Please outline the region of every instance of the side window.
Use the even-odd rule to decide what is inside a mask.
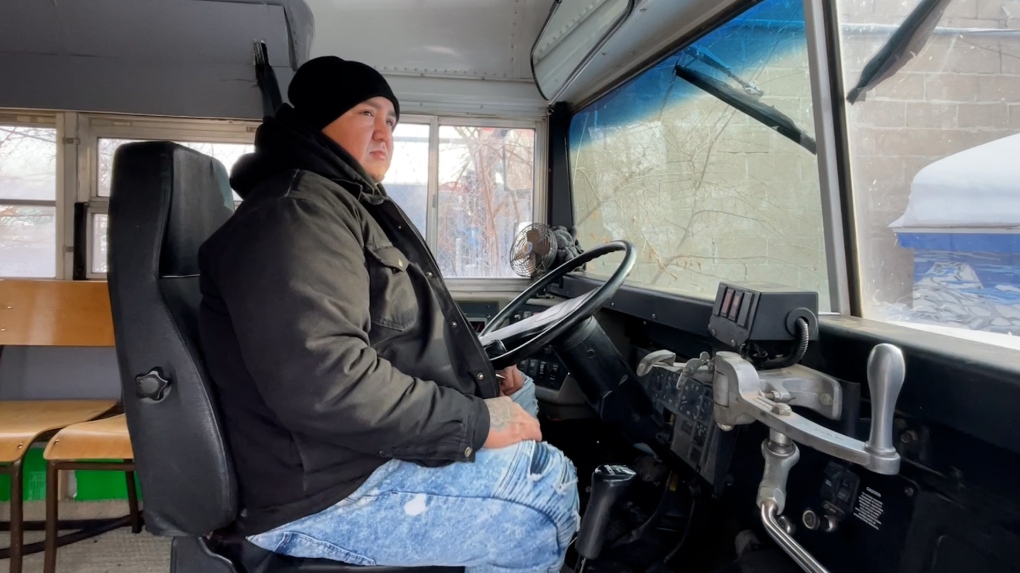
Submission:
[[[517,277],[509,265],[509,252],[517,229],[533,220],[535,183],[535,150],[536,134],[534,129],[519,128],[442,125],[439,129],[438,219],[436,253],[441,270],[446,278],[502,278]]]
[[[388,194],[403,209],[422,235],[426,235],[428,204],[429,166],[429,152],[431,125],[400,122],[393,133],[394,151],[390,169],[382,183]]]
[[[1020,21],[1015,0],[979,0],[947,3],[894,58],[901,59],[894,71],[872,79],[866,71],[899,27],[908,24],[919,0],[865,3],[855,0],[835,1],[839,20],[850,159],[860,263],[860,286],[865,317],[1016,348],[1020,325],[1020,166]]]
[[[0,277],[53,278],[57,276],[57,168],[58,137],[57,130],[53,125],[37,124],[0,124]]]
[[[802,4],[801,0],[765,0],[735,17],[578,112],[571,120],[569,143],[576,226],[581,244],[587,248],[613,239],[627,239],[639,249],[639,258],[629,282],[706,299],[714,298],[719,280],[772,282],[818,292],[821,311],[831,309],[818,169],[814,148],[814,122]],[[610,274],[617,262],[606,260],[590,264],[590,273]]]

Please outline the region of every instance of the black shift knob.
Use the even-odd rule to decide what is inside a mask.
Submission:
[[[627,490],[637,473],[625,466],[619,465],[601,465],[593,472],[590,498],[582,520],[575,548],[582,558],[590,560],[597,558],[601,550],[609,521],[611,509],[617,501]]]

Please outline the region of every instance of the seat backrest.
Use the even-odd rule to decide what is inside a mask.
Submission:
[[[169,141],[121,144],[114,155],[109,212],[108,280],[116,346],[125,409],[143,495],[146,529],[157,535],[203,535],[230,525],[238,510],[236,480],[212,385],[201,356],[198,329],[199,287],[198,248],[234,211],[226,169],[220,161]]]

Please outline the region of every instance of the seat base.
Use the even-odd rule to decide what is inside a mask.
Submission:
[[[296,558],[269,552],[247,541],[223,541],[213,542],[205,538],[189,537],[175,537],[172,542],[171,559],[171,573],[342,573],[351,572],[374,573],[397,573],[404,572],[427,573],[463,573],[463,567],[423,567],[359,566],[323,559]]]

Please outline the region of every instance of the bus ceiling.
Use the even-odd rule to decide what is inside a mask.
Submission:
[[[296,66],[309,58],[329,54],[370,63],[387,76],[408,112],[542,118],[552,101],[564,101],[576,107],[623,79],[620,73],[634,73],[633,61],[652,61],[679,38],[691,34],[737,2],[712,0],[450,0],[411,4],[398,0],[81,0],[74,2],[21,0],[0,5],[0,74],[7,79],[0,95],[0,107],[142,114],[185,117],[260,119],[263,114],[262,98],[255,84],[253,41],[264,41],[269,63],[284,91]]]
[[[295,67],[309,58],[328,54],[366,62],[388,76],[407,113],[472,113],[481,115],[542,117],[548,105],[534,85],[529,57],[532,46],[555,0],[449,0],[415,4],[399,0],[81,0],[73,2],[21,0],[0,4],[0,75],[6,79],[0,98],[0,107],[134,113],[171,116],[258,119],[263,115],[261,95],[255,85],[253,41],[265,42],[269,62],[284,92]]]

